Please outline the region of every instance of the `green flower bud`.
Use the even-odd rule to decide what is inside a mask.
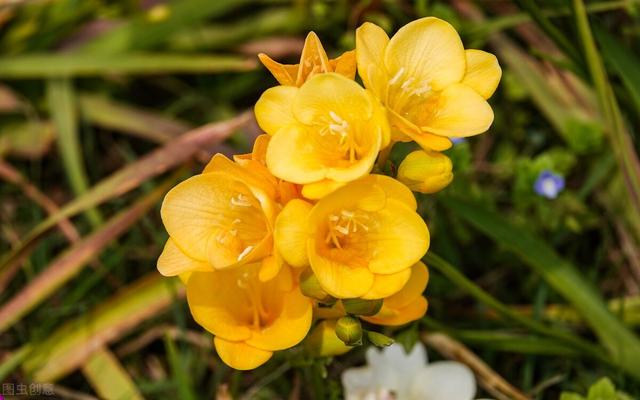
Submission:
[[[367,337],[372,344],[378,347],[385,347],[390,345],[394,343],[393,339],[387,336],[377,332],[370,331],[366,331]]]
[[[350,314],[366,316],[372,316],[378,313],[382,307],[383,301],[382,299],[371,300],[357,299],[343,299],[342,303],[346,312]]]
[[[341,355],[349,351],[352,347],[345,345],[343,341],[338,338],[336,334],[336,320],[323,320],[318,323],[304,341],[304,347],[309,354],[318,357],[324,357]]]
[[[337,335],[346,345],[350,346],[361,345],[362,343],[362,333],[363,333],[360,321],[356,318],[348,316],[340,318],[337,322],[335,330]]]

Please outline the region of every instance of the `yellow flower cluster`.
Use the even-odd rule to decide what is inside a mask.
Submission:
[[[450,137],[470,136],[486,131],[494,116],[486,100],[495,89],[502,73],[494,56],[478,50],[465,50],[456,31],[447,23],[436,18],[422,18],[403,27],[391,39],[377,26],[366,22],[356,33],[356,50],[329,60],[316,34],[308,35],[299,65],[282,65],[262,54],[259,58],[281,84],[264,92],[255,106],[256,120],[265,134],[257,138],[252,153],[229,159],[219,154],[214,156],[203,172],[177,185],[166,196],[160,212],[169,237],[157,266],[162,275],[179,277],[185,282],[188,303],[194,319],[214,336],[214,345],[222,360],[235,369],[252,369],[266,362],[275,351],[294,347],[306,337],[319,355],[346,352],[362,333],[341,331],[341,326],[360,326],[360,320],[383,325],[401,325],[424,316],[428,303],[422,295],[428,281],[428,270],[420,260],[429,248],[429,230],[419,214],[412,190],[425,193],[439,191],[453,179],[451,161],[439,152],[451,146]],[[376,161],[397,141],[415,141],[423,148],[408,155],[398,168],[397,179],[372,172]],[[355,81],[356,67],[365,87]]]

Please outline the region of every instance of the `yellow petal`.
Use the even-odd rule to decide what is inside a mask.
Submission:
[[[397,180],[385,175],[375,174],[371,174],[360,181],[377,186],[381,188],[389,198],[395,199],[407,205],[410,209],[415,210],[417,209],[417,203],[414,195],[406,185]]]
[[[296,119],[305,124],[314,125],[326,120],[327,126],[331,121],[332,115],[336,115],[350,123],[368,120],[371,116],[373,109],[370,97],[365,90],[354,81],[335,73],[327,73],[313,76],[301,87],[293,102],[293,113]]]
[[[311,204],[299,199],[294,199],[289,202],[280,213],[276,220],[274,232],[274,238],[276,247],[286,262],[290,265],[296,267],[302,267],[308,265],[308,259],[306,249],[306,243],[309,237],[308,228],[308,217],[312,208]]]
[[[313,147],[308,146],[308,142],[310,135],[308,129],[301,125],[293,124],[279,130],[271,139],[267,151],[266,159],[268,168],[274,176],[287,181],[299,184],[303,184],[315,182],[324,179],[327,169],[321,156]]]
[[[261,263],[261,267],[259,273],[259,280],[263,282],[268,281],[272,279],[277,276],[281,269],[283,265],[282,260],[277,254],[274,254],[264,258]]]
[[[293,116],[292,107],[293,101],[299,89],[291,86],[277,86],[267,89],[258,100],[254,108],[256,119],[258,124],[263,131],[270,135],[274,135],[281,128],[296,121]]]
[[[411,268],[407,268],[396,273],[387,275],[375,274],[373,286],[371,288],[366,294],[361,297],[364,299],[379,299],[391,296],[401,290],[405,286],[411,275]]]
[[[212,271],[213,267],[207,263],[195,260],[190,258],[181,251],[169,237],[162,252],[158,259],[157,264],[158,271],[165,276],[171,276],[180,275],[186,272],[193,271]]]
[[[273,351],[286,349],[294,346],[304,339],[310,328],[312,320],[313,309],[311,300],[300,293],[298,289],[284,295],[283,307],[279,316],[267,326],[259,330],[253,330],[251,338],[246,341],[247,344],[260,349]]]
[[[452,147],[452,142],[446,137],[436,135],[423,131],[417,126],[403,117],[399,115],[392,110],[388,110],[388,113],[391,124],[404,134],[423,148],[427,150],[443,151]]]
[[[501,78],[502,72],[497,59],[493,54],[479,50],[471,49],[465,50],[466,58],[466,72],[464,77],[462,83],[472,88],[485,99],[490,98],[496,89]]]
[[[258,162],[263,165],[266,165],[266,153],[269,141],[270,141],[270,137],[266,134],[262,134],[255,139],[251,155],[253,160]]]
[[[462,81],[465,71],[465,57],[463,45],[457,32],[449,23],[434,17],[426,17],[414,21],[404,26],[391,38],[386,49],[384,61],[390,76],[400,75],[399,79],[406,82],[408,78],[419,84],[426,84],[433,90],[441,90],[454,83]]]
[[[356,68],[356,51],[354,50],[345,52],[334,60],[330,60],[331,69],[335,72],[352,80],[355,78]]]
[[[192,273],[190,272],[185,272],[178,275],[178,276],[181,282],[186,285],[187,284],[190,277]]]
[[[471,136],[485,132],[489,128],[493,121],[493,112],[490,106],[482,96],[468,86],[461,84],[455,84],[448,87],[439,94],[435,103],[432,114],[424,114],[428,116],[421,123],[421,128],[425,131],[445,136],[462,137]]]
[[[388,78],[386,70],[384,66],[384,53],[389,42],[389,38],[383,29],[372,23],[366,22],[356,30],[356,54],[357,58],[358,72],[365,86],[373,91],[377,96],[381,98],[386,86]]]
[[[373,285],[374,278],[374,274],[365,267],[356,267],[332,260],[321,255],[316,252],[315,243],[309,240],[307,247],[311,266],[313,271],[324,290],[335,298],[352,298],[359,297],[367,293]]]
[[[262,208],[263,204],[254,195],[249,187],[226,174],[218,172],[212,172],[192,177],[177,185],[166,195],[161,208],[161,216],[168,233],[179,248],[188,256],[199,261],[207,262],[215,268],[223,268],[260,259],[269,253],[272,242],[269,222]],[[237,200],[241,198],[242,206],[233,206]],[[265,196],[264,201],[269,202]]]
[[[424,297],[420,296],[411,303],[404,307],[399,309],[388,309],[383,305],[381,312],[371,317],[362,317],[362,319],[375,324],[390,326],[400,326],[419,319],[423,317],[427,310],[428,306],[428,302]]]
[[[301,85],[313,75],[317,73],[324,73],[330,71],[329,60],[320,40],[314,31],[310,31],[306,38],[301,56],[296,83],[297,87]]]
[[[411,275],[405,286],[397,293],[385,299],[385,305],[391,308],[398,309],[406,307],[415,301],[419,297],[422,295],[427,285],[429,276],[428,269],[424,263],[419,262],[410,267]]]
[[[287,65],[276,62],[264,53],[261,53],[257,56],[262,63],[272,74],[281,85],[294,86],[297,75],[298,69],[298,65]]]
[[[187,283],[187,298],[189,307],[196,322],[208,331],[222,338],[235,341],[246,340],[252,336],[246,321],[252,318],[245,306],[249,301],[246,294],[237,285],[237,277],[234,272],[220,271],[214,272],[193,272]]]
[[[239,370],[250,370],[258,367],[268,361],[271,357],[273,353],[269,351],[261,350],[251,346],[243,342],[233,342],[222,339],[218,337],[214,337],[214,344],[218,354],[224,363],[233,368]]]
[[[401,271],[419,261],[428,250],[430,238],[426,223],[415,211],[395,199],[388,199],[386,207],[375,214],[378,227],[375,232],[370,234],[367,238],[371,246],[380,250],[372,258],[369,262],[369,269],[376,274],[389,274]]]
[[[338,182],[328,179],[304,185],[302,189],[302,194],[305,198],[313,200],[317,200],[322,198],[346,184],[345,182]]]

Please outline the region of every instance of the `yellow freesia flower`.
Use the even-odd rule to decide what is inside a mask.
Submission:
[[[394,140],[414,140],[424,148],[441,151],[451,147],[450,136],[463,137],[479,134],[486,131],[493,121],[493,112],[486,100],[492,95],[501,77],[501,69],[494,55],[478,50],[465,50],[457,32],[449,23],[434,17],[427,17],[411,22],[403,27],[390,39],[381,27],[366,22],[356,31],[356,47],[358,72],[367,88],[373,91],[387,108],[390,121],[394,129]]]
[[[398,326],[421,318],[426,312],[428,305],[427,301],[422,295],[427,285],[429,274],[426,266],[423,262],[419,262],[411,267],[411,276],[401,290],[391,296],[384,299],[382,307],[376,315],[369,317],[361,316],[361,318],[369,322],[380,325]]]
[[[273,60],[265,54],[262,53],[257,56],[263,64],[272,74],[281,85],[299,87],[312,76],[319,73],[335,72],[352,80],[355,78],[356,66],[355,50],[347,51],[335,59],[329,59],[318,37],[314,32],[310,32],[306,38],[299,64],[291,65],[281,64]]]
[[[439,152],[419,150],[409,153],[401,163],[398,169],[397,178],[412,190],[417,192],[426,193],[434,193],[443,189],[453,180],[452,163],[450,159],[445,155]]]
[[[265,132],[272,136],[266,151],[266,163],[272,175],[287,181],[303,185],[302,194],[309,198],[319,198],[347,182],[363,177],[370,172],[380,149],[389,144],[389,129],[384,109],[372,95],[355,82],[335,73],[327,73],[314,76],[299,88],[286,86],[279,86],[266,90],[255,106],[255,112],[258,123]]]
[[[256,162],[240,165],[217,153],[201,174],[192,177],[179,184],[167,193],[161,208],[161,217],[170,237],[158,262],[158,269],[162,274],[171,276],[190,271],[201,271],[221,269],[257,262],[262,262],[261,278],[268,279],[276,275],[282,263],[274,251],[273,236],[273,226],[278,207],[275,202],[278,191],[277,181],[265,167]]]
[[[236,369],[245,370],[256,368],[266,362],[272,355],[274,351],[283,350],[297,345],[308,333],[312,320],[312,301],[301,294],[294,277],[289,267],[281,268],[276,276],[265,282],[257,275],[261,265],[249,264],[237,268],[206,272],[193,272],[187,282],[187,299],[192,315],[198,323],[215,336],[214,344],[220,358],[228,365]]]
[[[409,279],[410,267],[424,255],[429,245],[429,234],[426,224],[416,212],[416,201],[410,190],[398,181],[382,175],[371,175],[360,180],[347,184],[323,198],[314,205],[298,199],[290,201],[277,217],[274,234],[276,247],[286,262],[294,266],[310,265],[324,291],[337,298],[354,298],[375,299],[387,297],[401,289]]]

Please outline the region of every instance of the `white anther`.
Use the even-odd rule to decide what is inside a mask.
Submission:
[[[231,198],[231,205],[236,206],[247,207],[251,207],[251,202],[250,202],[248,197],[242,194],[238,194],[238,195]]]
[[[245,257],[253,250],[254,246],[248,246],[238,255],[237,260],[238,261],[242,260]]]
[[[397,71],[397,73],[389,80],[389,84],[392,85],[396,84],[397,83],[404,72],[405,71],[404,66]]]

